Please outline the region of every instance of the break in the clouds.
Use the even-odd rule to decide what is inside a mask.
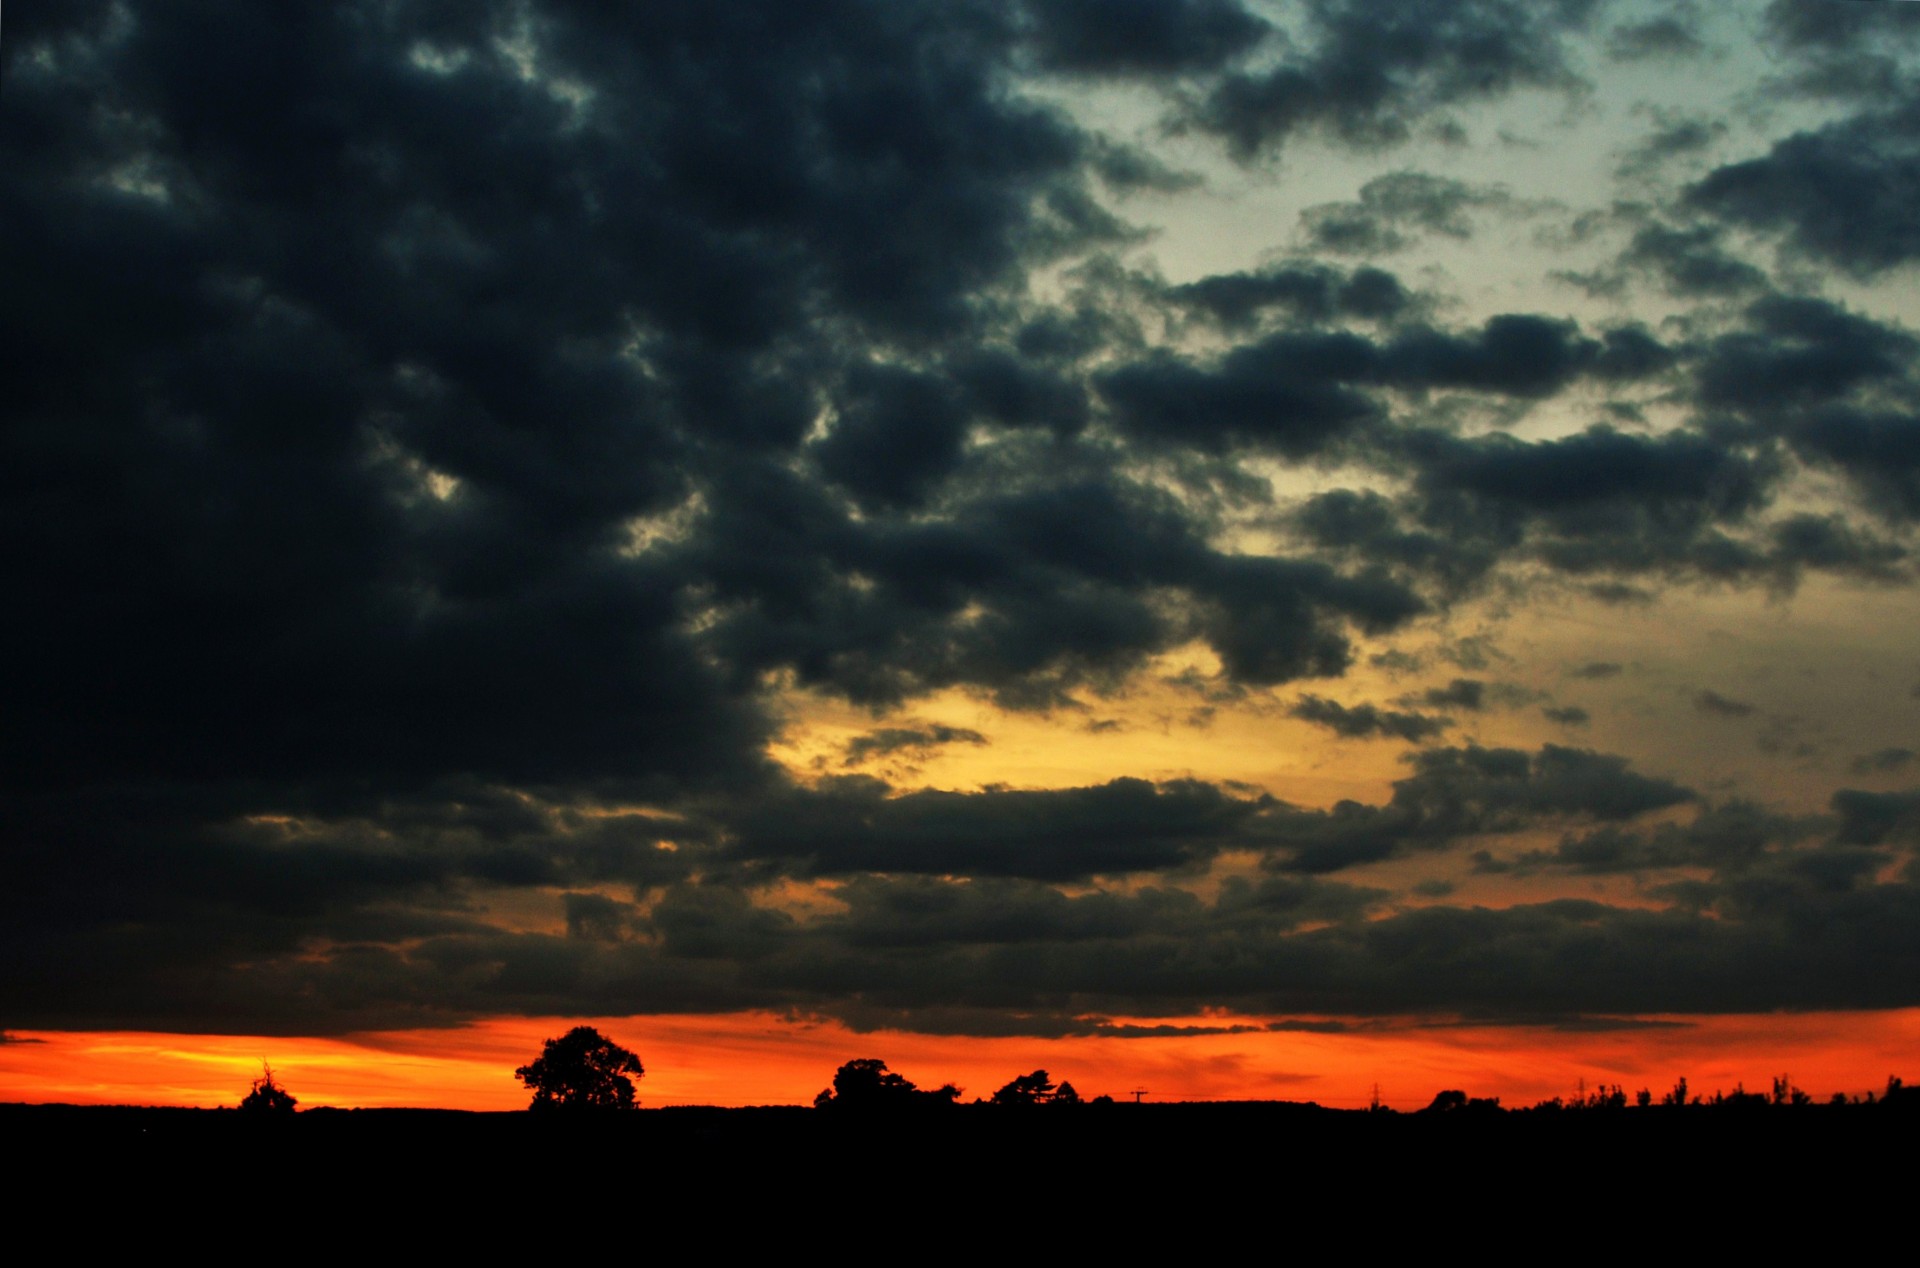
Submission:
[[[288,9],[99,0],[17,11],[0,54],[0,339],[9,620],[0,632],[0,860],[0,1024],[330,1033],[515,1014],[773,1011],[947,1034],[1164,1034],[1207,1009],[1247,1014],[1246,1032],[1389,1015],[1523,1017],[1917,1005],[1913,767],[1910,629],[1920,515],[1919,8],[1814,0],[1676,10],[1628,0],[1363,4],[1337,0],[805,0],[737,5],[363,2]]]

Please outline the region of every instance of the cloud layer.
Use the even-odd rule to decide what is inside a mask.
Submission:
[[[1602,74],[1720,56],[1712,29],[1623,3],[1122,3],[442,4],[396,0],[304,9],[75,3],[16,14],[6,40],[0,151],[5,568],[0,933],[0,1023],[333,1033],[489,1015],[771,1009],[943,1033],[1091,1034],[1110,1016],[1467,1014],[1494,1017],[1915,1005],[1920,972],[1911,743],[1863,738],[1833,756],[1820,815],[1772,810],[1665,771],[1613,727],[1589,749],[1499,728],[1610,726],[1638,673],[1597,651],[1544,673],[1400,650],[1579,595],[1615,605],[1838,584],[1908,594],[1920,508],[1920,341],[1900,300],[1920,252],[1920,29],[1894,6],[1780,3],[1744,16],[1771,44],[1781,113],[1763,123],[1638,114],[1613,166],[1642,192],[1522,190],[1432,170],[1446,155],[1496,152],[1513,103],[1547,101],[1579,127]],[[1206,701],[1183,727],[1233,714],[1340,753],[1383,747],[1401,763],[1369,798],[1321,797],[1166,763],[1078,780],[1021,773],[941,787],[896,764],[1001,760],[994,719],[1077,735],[1108,713],[1138,727],[1174,693]],[[1302,154],[1355,177],[1337,198],[1310,191],[1237,265],[1165,272],[1151,251],[1225,181],[1295,180]],[[1435,251],[1499,257],[1526,234],[1588,253],[1477,298]],[[1784,718],[1704,671],[1662,707],[1723,731]],[[865,717],[810,769],[779,754],[808,737],[810,707]],[[1635,889],[1581,898],[1569,878],[1622,877]],[[1482,905],[1447,885],[1514,884]],[[988,721],[934,720],[956,698]]]

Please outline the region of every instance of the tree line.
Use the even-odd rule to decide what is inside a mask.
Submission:
[[[541,1113],[601,1113],[636,1109],[634,1080],[645,1076],[639,1056],[585,1025],[545,1042],[540,1055],[514,1072],[532,1093],[529,1110]],[[815,1109],[837,1113],[906,1113],[953,1108],[961,1104],[962,1089],[950,1082],[924,1090],[875,1057],[847,1060],[813,1101]],[[1586,1088],[1584,1083],[1572,1098],[1553,1097],[1509,1112],[1496,1097],[1472,1097],[1459,1088],[1440,1091],[1421,1114],[1560,1113],[1603,1113],[1627,1110],[1630,1097],[1620,1084]],[[1683,1076],[1656,1101],[1659,1109],[1792,1109],[1815,1105],[1815,1099],[1783,1074],[1774,1078],[1769,1092],[1750,1092],[1738,1084],[1732,1092],[1694,1093]],[[1024,1109],[1113,1105],[1113,1097],[1101,1094],[1086,1101],[1068,1080],[1056,1083],[1044,1068],[1014,1077],[987,1098],[976,1098],[971,1104]],[[266,1066],[239,1106],[252,1115],[292,1114],[298,1102]],[[1823,1103],[1831,1107],[1874,1104],[1920,1107],[1920,1087],[1907,1087],[1899,1076],[1890,1076],[1883,1094],[1870,1091],[1859,1097],[1835,1092]],[[1656,1109],[1655,1093],[1644,1087],[1631,1096],[1633,1108]],[[1369,1112],[1395,1113],[1380,1102],[1376,1091]]]

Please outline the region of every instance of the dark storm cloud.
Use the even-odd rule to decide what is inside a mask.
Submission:
[[[1252,48],[1270,31],[1267,23],[1232,0],[1026,0],[1031,40],[1043,68],[1079,74],[1159,75],[1217,69]]]
[[[911,343],[971,326],[980,303],[1077,224],[1081,139],[1063,119],[1001,91],[993,25],[971,11],[801,4],[725,14],[669,4],[590,18],[555,10],[534,25],[541,75],[526,75],[492,40],[512,34],[498,14],[398,5],[362,22],[348,8],[286,20],[253,13],[141,12],[119,33],[8,32],[7,271],[33,303],[8,305],[10,525],[38,527],[15,572],[36,617],[8,624],[8,656],[38,667],[16,706],[21,771],[171,770],[187,777],[462,770],[516,781],[636,773],[691,781],[752,773],[767,726],[680,633],[674,578],[617,556],[627,517],[669,509],[729,446],[793,445],[839,352],[821,340],[818,317]],[[912,501],[949,461],[956,426],[936,387],[862,368],[848,373],[845,426],[823,445],[823,465],[876,505]],[[921,461],[876,464],[873,447],[906,438]],[[444,500],[425,491],[428,475],[456,482]],[[552,88],[563,77],[588,90],[577,102]]]
[[[849,489],[858,500],[870,506],[914,505],[958,463],[968,419],[947,384],[930,376],[892,367],[863,367],[851,377],[847,399],[829,436],[814,447],[815,457],[829,477]]]
[[[1624,671],[1624,667],[1618,663],[1597,661],[1585,664],[1569,671],[1570,676],[1590,680],[1601,680],[1616,677]]]
[[[832,498],[786,469],[763,467],[708,488],[708,520],[678,556],[703,587],[715,613],[709,644],[747,676],[788,668],[805,684],[825,686],[864,703],[895,703],[915,693],[963,683],[990,689],[1008,706],[1051,708],[1081,683],[1113,682],[1158,651],[1198,636],[1213,646],[1236,681],[1272,682],[1341,672],[1352,656],[1347,628],[1382,633],[1423,612],[1425,604],[1404,585],[1365,570],[1346,575],[1318,561],[1235,555],[1214,550],[1179,500],[1093,466],[1077,480],[1052,472],[1054,483],[1022,488],[1056,451],[1049,446],[1000,468],[982,474],[983,492],[947,518],[852,521]]]
[[[1587,726],[1591,720],[1591,714],[1587,709],[1576,706],[1550,706],[1542,708],[1542,715],[1551,721],[1564,726]]]
[[[7,1004],[153,1023],[237,1004],[192,990],[216,959],[290,955],[309,937],[473,938],[457,908],[463,888],[667,884],[688,868],[625,818],[484,828],[452,807],[525,796],[557,806],[674,798],[768,779],[756,675],[772,664],[839,672],[848,690],[909,674],[870,649],[899,649],[920,627],[851,630],[843,662],[794,633],[806,609],[859,595],[851,564],[954,562],[914,594],[949,617],[969,602],[967,542],[854,519],[836,493],[791,475],[796,451],[824,413],[833,424],[811,454],[838,489],[880,515],[921,504],[951,472],[966,424],[1072,432],[1078,388],[1035,365],[992,356],[1033,264],[1125,232],[1091,197],[1085,166],[1098,149],[1061,115],[1006,87],[1017,32],[990,6],[818,3],[726,9],[679,3],[600,12],[397,4],[301,12],[73,6],[14,17],[5,46],[4,213],[7,561],[22,615],[6,624],[8,849],[23,880],[8,903],[8,959],[60,966],[7,988]],[[1168,632],[1126,577],[1060,586],[1044,570],[1009,581],[994,602],[1000,627],[947,665],[1004,682],[1138,654]],[[1297,624],[1361,604],[1311,568]],[[527,974],[558,979],[583,951],[507,941]],[[743,640],[740,621],[689,624],[711,602],[733,602],[775,629]],[[581,932],[615,927],[589,896],[573,900]],[[246,824],[305,824],[277,846]],[[368,949],[367,980],[395,967]]]
[[[13,603],[0,634],[0,851],[0,995],[7,1024],[331,1034],[490,1016],[775,1010],[957,1034],[1209,1034],[1110,1017],[1422,1009],[1509,1017],[1605,1010],[1914,1004],[1912,886],[1875,883],[1914,835],[1913,793],[1836,793],[1834,843],[1750,842],[1720,809],[1672,830],[1645,821],[1694,797],[1679,783],[1580,748],[1421,751],[1385,802],[1313,810],[1205,779],[1115,779],[1070,789],[903,790],[856,776],[795,785],[767,757],[790,685],[876,710],[834,761],[912,760],[983,735],[884,711],[948,688],[1017,708],[1069,710],[1194,642],[1218,656],[1217,698],[1344,671],[1365,650],[1514,564],[1560,568],[1624,595],[1622,577],[1703,576],[1773,585],[1807,567],[1887,580],[1908,566],[1901,525],[1917,516],[1912,337],[1821,300],[1768,298],[1714,325],[1590,328],[1539,313],[1447,326],[1445,302],[1384,271],[1294,258],[1169,286],[1120,256],[1146,232],[1118,215],[1196,180],[1031,95],[1019,75],[1112,76],[1161,90],[1182,122],[1248,158],[1306,134],[1366,147],[1453,125],[1447,109],[1528,88],[1577,89],[1563,41],[1597,5],[1308,3],[1283,34],[1233,0],[584,5],[361,2],[322,8],[80,4],[23,8],[7,28],[0,138],[2,548]],[[1770,228],[1866,273],[1907,257],[1878,190],[1901,188],[1908,107],[1891,98],[1706,179],[1632,262],[1684,296],[1746,294],[1730,226]],[[1395,907],[1404,896],[1312,875],[1524,833],[1568,834],[1536,871],[1713,870],[1663,913],[1556,902],[1497,911]],[[1533,443],[1467,426],[1572,392],[1650,391],[1686,382],[1701,417],[1661,436],[1598,428]],[[1365,185],[1351,210],[1378,237],[1463,233],[1503,195],[1405,171]],[[1892,521],[1877,531],[1823,508],[1765,521],[1785,452],[1842,473]],[[1333,488],[1288,505],[1231,460],[1242,453],[1369,464],[1384,490]],[[1343,735],[1431,739],[1445,718],[1300,695],[1295,716]],[[1235,553],[1248,507],[1289,536],[1296,555]],[[1519,702],[1478,677],[1439,690],[1454,709]],[[1208,899],[1177,887],[1227,855],[1234,870]],[[1493,657],[1462,642],[1437,654],[1479,674]]]
[[[1298,133],[1313,133],[1353,146],[1378,147],[1405,141],[1418,124],[1444,117],[1447,107],[1498,97],[1521,88],[1569,88],[1577,83],[1561,43],[1566,34],[1585,27],[1596,5],[1583,0],[1521,5],[1504,0],[1452,0],[1383,6],[1344,0],[1312,0],[1302,7],[1303,38],[1271,65],[1228,74],[1190,109],[1193,124],[1220,136],[1243,158],[1279,147]]]
[[[1304,695],[1289,708],[1290,715],[1326,728],[1345,738],[1392,737],[1416,743],[1432,737],[1452,724],[1450,719],[1417,713],[1383,710],[1369,703],[1347,706],[1320,696]]]

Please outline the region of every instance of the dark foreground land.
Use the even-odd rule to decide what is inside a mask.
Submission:
[[[580,1119],[554,1114],[324,1109],[263,1116],[227,1110],[0,1105],[0,1140],[12,1159],[33,1159],[25,1190],[53,1195],[76,1183],[128,1193],[258,1184],[295,1199],[449,1203],[506,1217],[622,1192],[656,1213],[809,1212],[901,1220],[920,1210],[965,1227],[1051,1207],[1165,1221],[1174,1211],[1282,1209],[1295,1218],[1371,1221],[1424,1217],[1492,1218],[1584,1209],[1618,1215],[1722,1211],[1785,1219],[1788,1212],[1905,1210],[1911,1205],[1920,1116],[1913,1104],[1630,1108],[1600,1111],[1368,1113],[1289,1103],[1170,1104],[1021,1109],[979,1105],[889,1117],[793,1107],[644,1109]]]

